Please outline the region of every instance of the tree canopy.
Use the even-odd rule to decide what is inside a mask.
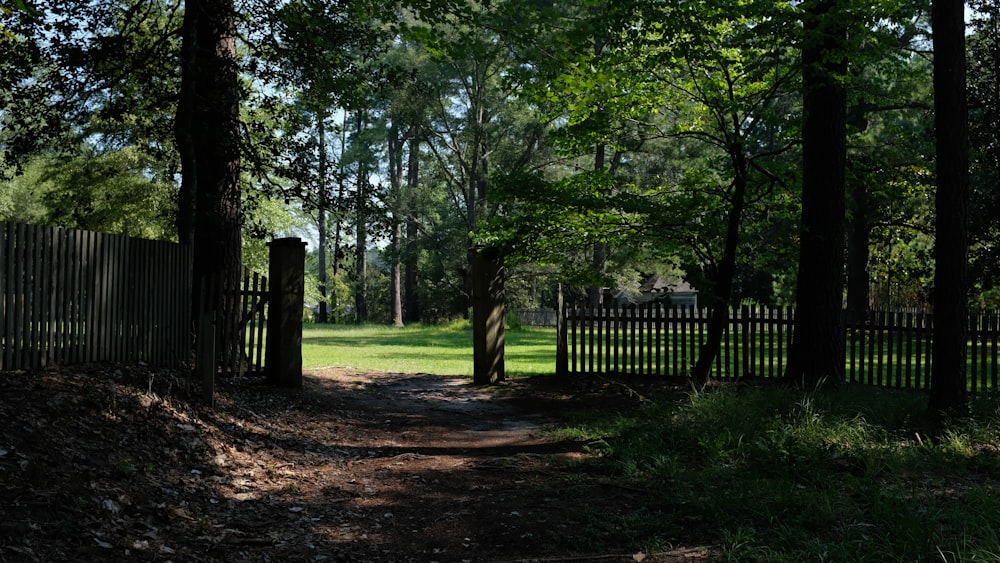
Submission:
[[[463,316],[501,318],[510,305],[554,306],[559,283],[572,303],[626,293],[647,275],[663,275],[688,282],[713,311],[713,333],[719,336],[727,308],[742,302],[773,306],[817,303],[809,291],[827,282],[821,319],[846,303],[861,316],[870,306],[930,306],[935,298],[932,249],[936,232],[933,92],[929,87],[934,54],[927,1],[675,2],[414,0],[390,5],[360,0],[272,2],[208,0],[23,1],[0,9],[0,152],[3,158],[0,218],[39,221],[180,240],[226,241],[200,264],[240,263],[240,237],[268,236],[255,209],[274,211],[271,201],[310,219],[318,242],[315,298],[330,309],[330,319],[435,320]],[[995,304],[997,136],[997,18],[995,5],[977,2],[969,34],[970,188],[971,299],[982,306]],[[814,116],[836,116],[840,126],[818,133],[812,129]],[[714,353],[710,342],[695,372],[706,375]],[[833,97],[813,99],[826,86]],[[503,347],[491,351],[496,366]]]

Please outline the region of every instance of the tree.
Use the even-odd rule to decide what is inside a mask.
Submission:
[[[102,153],[94,147],[83,147],[80,156],[39,158],[32,162],[45,170],[33,187],[40,194],[46,210],[43,222],[53,225],[160,240],[172,239],[175,207],[173,201],[174,184],[163,177],[151,177],[151,172],[158,170],[158,163],[136,146]]]
[[[1000,193],[995,187],[1000,184],[1000,73],[1000,6],[995,2],[979,0],[970,3],[973,9],[970,22],[973,33],[968,36],[968,90],[970,114],[970,210],[970,289],[976,289],[980,307],[997,307],[1000,292],[997,281],[1000,277],[1000,247],[996,244],[1000,231]]]
[[[934,79],[937,193],[935,197],[936,219],[934,293],[934,326],[932,352],[933,357],[929,406],[930,414],[939,421],[945,417],[963,414],[967,408],[966,348],[968,308],[967,287],[968,233],[968,133],[966,95],[966,67],[964,1],[956,0],[933,0],[931,17],[934,51]]]
[[[622,26],[609,32],[615,43],[603,47],[609,54],[589,66],[601,69],[606,75],[583,76],[579,79],[560,81],[584,92],[609,82],[616,86],[603,94],[582,94],[585,101],[604,95],[606,104],[575,105],[575,113],[584,113],[596,123],[621,121],[634,125],[636,133],[613,140],[619,159],[624,149],[650,151],[654,138],[672,142],[675,151],[700,155],[702,168],[675,173],[670,177],[637,180],[637,187],[602,199],[621,199],[631,213],[640,213],[645,219],[632,215],[635,230],[652,233],[686,243],[697,257],[702,275],[699,287],[711,310],[707,336],[691,375],[698,380],[706,380],[720,348],[736,279],[744,217],[748,210],[770,196],[782,181],[768,163],[790,148],[792,129],[776,125],[787,120],[781,101],[795,74],[790,55],[789,13],[785,5],[735,3],[663,5],[637,2],[614,6],[606,21]],[[602,152],[598,144],[594,165],[601,165]],[[600,185],[602,174],[596,172],[594,185]]]
[[[796,319],[786,378],[812,388],[825,382],[836,384],[843,380],[844,335],[842,315],[844,244],[846,127],[847,96],[844,84],[847,68],[847,14],[839,0],[816,0],[806,3],[803,10],[804,32],[802,51],[803,77],[803,181],[799,263],[796,287]]]
[[[870,307],[919,306],[920,288],[930,286],[899,268],[892,256],[902,240],[911,243],[928,236],[932,229],[924,218],[932,215],[928,194],[932,191],[930,165],[933,161],[930,58],[926,52],[929,35],[925,24],[927,3],[913,2],[904,8],[876,16],[852,48],[851,64],[848,70],[849,92],[847,116],[847,161],[845,179],[847,191],[847,323],[860,323],[867,320]],[[871,11],[880,11],[876,4]]]
[[[504,379],[504,249],[479,236],[483,228],[500,210],[492,198],[495,180],[528,161],[533,150],[532,122],[516,112],[516,84],[505,80],[505,72],[512,64],[509,51],[492,28],[474,26],[491,16],[483,6],[474,5],[465,22],[437,28],[433,34],[427,27],[415,26],[410,32],[431,51],[438,68],[437,90],[429,124],[425,129],[426,146],[433,156],[438,182],[446,189],[466,237],[466,282],[472,310],[474,363],[474,381],[479,384],[496,383]]]
[[[213,299],[219,304],[219,321],[228,339],[220,344],[225,355],[238,354],[242,346],[238,339],[238,305],[235,299],[222,295],[220,289],[238,287],[242,267],[241,256],[240,97],[234,8],[231,0],[186,0],[182,32],[181,85],[175,127],[178,150],[182,157],[182,184],[180,189],[179,234],[182,241],[190,240],[194,245],[192,311],[197,316],[202,295],[201,284],[208,280],[215,279],[221,293]]]
[[[337,111],[347,113],[367,105],[372,94],[379,91],[380,73],[361,68],[379,47],[378,42],[382,35],[365,3],[327,2],[312,0],[297,0],[277,7],[259,6],[260,13],[249,15],[247,20],[270,21],[270,31],[255,32],[252,42],[261,74],[276,88],[273,92],[257,92],[255,101],[266,115],[277,113],[278,123],[251,124],[255,132],[272,150],[258,150],[252,165],[257,176],[268,177],[274,174],[285,182],[270,182],[272,195],[298,201],[315,219],[318,236],[319,323],[328,321],[327,274],[330,217],[342,217],[350,206],[344,201],[345,139],[341,138],[339,156],[332,153],[337,144],[330,140],[338,129],[327,124]],[[339,273],[339,236],[334,236],[333,271]],[[342,221],[336,220],[335,230],[339,233]]]

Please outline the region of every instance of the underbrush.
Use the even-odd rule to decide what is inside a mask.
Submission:
[[[605,469],[622,478],[647,482],[668,493],[673,509],[660,511],[642,526],[660,530],[660,542],[684,541],[686,535],[704,537],[720,547],[725,561],[994,561],[1000,559],[1000,484],[994,479],[1000,469],[1000,402],[983,398],[973,405],[972,417],[955,422],[935,439],[925,431],[926,396],[920,393],[872,389],[868,387],[806,393],[786,388],[725,386],[690,392],[682,401],[649,402],[632,417],[587,415],[588,419],[565,431],[569,437],[590,439],[591,448],[601,451]]]

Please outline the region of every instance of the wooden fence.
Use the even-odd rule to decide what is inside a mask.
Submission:
[[[566,309],[566,364],[570,373],[598,373],[657,376],[685,376],[689,374],[707,337],[708,310],[688,307],[672,307],[657,302],[621,307]],[[866,322],[846,324],[845,377],[848,381],[886,387],[926,388],[930,382],[932,320],[931,313],[872,311]],[[745,376],[780,377],[785,369],[792,336],[794,313],[791,309],[772,309],[742,307],[731,309],[720,352],[713,365],[712,376],[723,379]],[[969,389],[973,392],[997,388],[1000,371],[1000,314],[983,312],[970,318],[967,358]]]
[[[192,360],[191,279],[192,252],[190,246],[79,230],[0,222],[0,371],[39,369],[52,365],[66,365],[99,362],[144,363],[158,367],[180,367]],[[218,302],[232,302],[237,310],[236,340],[244,345],[233,353],[220,347],[212,372],[227,375],[262,374],[265,370],[265,331],[269,302],[274,298],[266,277],[245,269],[239,287],[228,289],[223,293],[202,291],[202,295],[215,295]],[[214,327],[216,343],[231,341],[224,323],[209,324]],[[201,310],[214,309],[218,303],[200,303]]]
[[[0,370],[36,369],[55,364],[75,364],[91,362],[143,362],[155,366],[174,367],[190,358],[190,275],[191,251],[188,246],[70,229],[0,222]]]
[[[238,341],[243,343],[242,354],[238,357],[223,358],[221,370],[224,374],[235,375],[263,375],[265,365],[264,356],[264,339],[268,305],[270,297],[267,278],[256,272],[244,269],[241,286],[237,293],[237,302],[240,308],[240,316]],[[227,341],[223,335],[219,341]]]

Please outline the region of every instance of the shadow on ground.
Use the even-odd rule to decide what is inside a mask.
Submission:
[[[680,524],[661,530],[642,522],[670,522],[675,509],[664,487],[613,478],[587,443],[555,438],[552,432],[568,408],[634,408],[634,400],[623,394],[569,392],[535,377],[492,388],[474,387],[467,379],[329,369],[307,374],[303,391],[277,391],[252,382],[224,385],[215,410],[193,407],[178,398],[185,383],[172,374],[133,368],[94,367],[32,374],[0,374],[0,561],[590,561],[686,561],[710,558],[709,549],[673,547],[699,545],[699,533]]]

